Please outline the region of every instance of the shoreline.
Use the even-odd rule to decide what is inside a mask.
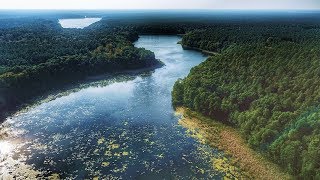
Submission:
[[[185,45],[182,44],[182,42],[179,42],[179,45],[180,43],[183,49],[188,50],[192,50],[199,51],[204,54],[210,56],[215,56],[220,55],[220,53],[211,51],[209,51],[199,48],[189,46]]]
[[[188,131],[192,131],[197,134],[198,137],[202,137],[201,139],[196,137],[196,139],[222,151],[231,157],[231,165],[239,167],[246,177],[248,177],[251,179],[292,179],[292,176],[280,170],[279,166],[273,163],[268,160],[261,154],[251,149],[236,129],[221,123],[205,117],[195,112],[191,111],[186,108],[180,107],[176,109],[176,113],[182,117],[179,120],[179,124],[183,127],[187,129]],[[217,162],[213,162],[213,167],[218,169]],[[241,175],[239,178],[242,179]]]
[[[122,75],[138,75],[145,72],[152,71],[154,70],[162,67],[166,65],[161,62],[160,60],[159,63],[149,67],[146,67],[137,69],[123,70],[115,72],[109,72],[98,75],[88,76],[84,79],[82,83],[89,83],[97,80],[101,80],[109,78],[113,76]]]
[[[31,97],[30,99],[15,107],[9,110],[1,112],[5,115],[0,117],[0,128],[2,123],[3,123],[10,117],[27,110],[42,103],[48,102],[60,97],[62,97],[71,93],[76,92],[81,89],[86,87],[93,86],[100,81],[104,80],[111,81],[112,79],[121,78],[120,76],[136,76],[141,75],[145,73],[153,71],[166,65],[158,59],[158,63],[151,66],[137,69],[125,70],[114,72],[109,72],[98,75],[88,76],[81,80],[78,80],[71,83],[62,85],[51,90],[41,95],[35,97]]]

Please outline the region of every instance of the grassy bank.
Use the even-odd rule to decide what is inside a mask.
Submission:
[[[195,112],[189,110],[185,108],[177,108],[177,113],[182,115],[180,121],[179,119],[179,124],[193,132],[195,138],[197,138],[200,142],[207,143],[211,146],[223,151],[231,157],[232,166],[238,167],[242,170],[244,175],[234,178],[243,179],[243,177],[247,177],[251,179],[292,179],[292,177],[286,173],[282,172],[278,166],[270,162],[257,152],[254,151],[250,148],[237,130],[221,123],[205,117]],[[224,168],[219,161],[213,161],[213,165],[215,169]]]

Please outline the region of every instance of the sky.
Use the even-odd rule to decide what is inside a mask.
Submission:
[[[304,9],[320,9],[320,0],[0,0],[0,9],[254,9],[272,9],[270,10],[289,9],[295,10]]]

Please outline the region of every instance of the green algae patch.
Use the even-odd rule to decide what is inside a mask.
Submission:
[[[122,153],[123,156],[128,156],[129,154],[130,153],[125,151],[123,152]]]
[[[99,153],[99,149],[95,149],[93,152],[94,154],[98,154]]]
[[[112,172],[117,173],[123,173],[127,170],[128,166],[128,164],[123,164],[122,167],[115,167],[112,171]]]
[[[247,144],[239,132],[233,128],[211,119],[205,117],[195,112],[193,112],[185,108],[177,108],[175,115],[181,117],[178,124],[187,129],[186,134],[198,140],[201,144],[205,143],[224,152],[224,155],[214,156],[210,157],[214,169],[221,172],[225,175],[223,179],[291,179],[292,177],[286,173],[281,171],[277,165],[267,160],[260,154],[252,150]],[[210,156],[210,153],[205,155]]]
[[[104,155],[107,156],[112,156],[112,152],[108,150],[107,150]]]
[[[18,177],[23,177],[22,179],[36,179],[43,176],[43,172],[39,171],[34,169],[34,167],[25,163],[25,161],[26,157],[22,157],[21,160],[16,160],[11,157],[6,157],[4,158],[0,156],[3,159],[0,159],[0,179],[5,179],[3,180],[10,179],[17,179],[17,176]],[[5,168],[1,168],[4,167],[5,165]],[[19,179],[21,179],[22,178],[18,178]]]
[[[112,144],[111,147],[111,149],[117,149],[121,146],[118,144]]]
[[[60,175],[56,173],[51,174],[48,178],[50,180],[60,180]]]
[[[106,167],[110,165],[110,162],[103,162],[102,161],[101,166]]]
[[[103,137],[99,139],[98,138],[98,142],[97,140],[98,145],[103,144],[105,142],[105,138]]]
[[[242,174],[240,172],[239,168],[231,164],[233,163],[227,158],[223,157],[217,158],[212,158],[212,162],[215,169],[221,172],[224,172],[225,176],[224,175],[224,179],[239,179],[237,178],[242,177]]]

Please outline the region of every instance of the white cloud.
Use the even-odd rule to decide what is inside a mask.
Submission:
[[[320,9],[320,0],[0,0],[0,9]]]

